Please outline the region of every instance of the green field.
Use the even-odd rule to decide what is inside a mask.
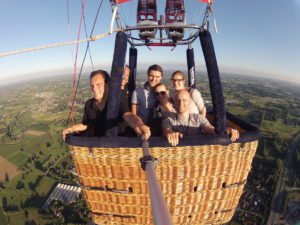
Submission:
[[[19,151],[21,145],[19,144],[21,143],[11,144],[4,144],[1,140],[0,143],[0,150],[1,148],[0,155],[3,156],[4,158],[8,158],[11,154],[18,152],[16,151]]]
[[[59,220],[50,212],[43,214],[38,211],[55,185],[59,182],[69,184],[73,184],[77,181],[68,170],[73,165],[65,144],[61,138],[61,131],[67,124],[66,120],[69,113],[71,80],[54,78],[46,81],[37,81],[13,88],[1,89],[0,102],[1,107],[0,122],[0,155],[19,168],[21,172],[17,176],[6,181],[0,189],[0,207],[6,206],[5,212],[0,208],[0,224],[24,225],[25,221],[33,221],[37,224],[55,224]],[[300,130],[300,87],[296,88],[291,84],[286,84],[269,80],[238,76],[227,74],[222,79],[227,111],[240,117],[244,120],[260,127],[262,132],[262,137],[254,161],[252,172],[258,174],[262,170],[269,171],[263,176],[259,177],[251,176],[247,182],[252,189],[246,190],[256,194],[256,199],[261,197],[257,188],[258,184],[270,190],[274,189],[278,173],[283,167],[286,153],[291,141]],[[78,92],[78,97],[76,108],[75,117],[79,122],[82,118],[83,100],[91,96],[87,77],[85,77]],[[16,118],[22,120],[24,114],[19,113],[26,113],[27,120],[17,122],[23,126],[24,130],[14,127],[17,131],[18,138],[7,143],[8,138],[9,124],[13,125]],[[201,77],[197,84],[205,101],[209,101],[206,106],[211,107],[211,99],[208,87],[207,78]],[[245,218],[246,213],[240,213],[231,221],[230,225],[246,225],[240,218]],[[265,213],[269,210],[272,197],[272,192],[264,195],[262,202],[266,208]],[[257,212],[259,221],[264,221],[265,215],[261,212]],[[295,163],[300,163],[300,152],[295,159]],[[294,186],[300,186],[298,177],[295,181]],[[137,82],[144,82],[139,77]],[[169,81],[168,76],[163,77]]]
[[[49,125],[47,124],[33,124],[29,129],[40,131],[45,132],[47,132],[49,128]]]
[[[56,185],[57,180],[56,182],[54,179],[53,179],[49,177],[45,176],[44,176],[39,183],[39,184],[36,189],[37,189],[37,193],[42,196],[47,196],[47,194],[48,194],[51,189],[52,191],[53,186]]]
[[[31,155],[30,153],[24,152],[20,152],[20,151],[9,155],[9,157],[7,157],[7,160],[19,167],[24,165],[27,160]]]

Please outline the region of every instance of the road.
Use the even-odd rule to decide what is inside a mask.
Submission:
[[[287,154],[284,167],[280,174],[277,182],[276,189],[273,196],[272,205],[272,209],[269,216],[266,224],[269,225],[273,225],[278,224],[281,214],[281,208],[285,199],[286,190],[285,188],[289,181],[292,177],[290,173],[290,165],[291,167],[293,161],[293,157],[297,148],[296,148],[300,141],[300,133],[298,133],[298,135],[294,138],[290,147]]]

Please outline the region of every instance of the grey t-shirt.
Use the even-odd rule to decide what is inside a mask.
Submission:
[[[186,136],[193,136],[198,135],[204,132],[204,127],[210,124],[208,120],[199,114],[196,114],[190,113],[188,117],[184,119],[180,119],[176,114],[172,115],[164,120],[163,121],[163,130],[167,128],[171,128],[174,132],[179,132]]]
[[[147,82],[143,87],[139,87],[134,90],[132,94],[131,103],[134,104],[138,105],[138,116],[140,116],[144,123],[147,124],[148,119],[150,110],[156,103],[157,101],[154,95],[154,92],[148,88],[147,87]]]

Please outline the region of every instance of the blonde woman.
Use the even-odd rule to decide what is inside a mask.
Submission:
[[[174,89],[174,93],[171,96],[172,101],[174,100],[176,93],[177,93],[182,90],[187,90],[190,94],[192,100],[190,105],[189,108],[189,112],[192,113],[200,114],[204,117],[206,117],[206,107],[205,107],[203,99],[200,92],[197,89],[193,88],[189,88],[185,86],[185,76],[183,72],[179,71],[175,71],[172,75],[171,80],[172,85]]]

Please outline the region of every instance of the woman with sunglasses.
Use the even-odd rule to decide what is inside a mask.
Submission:
[[[169,96],[169,92],[167,87],[166,84],[162,83],[158,83],[154,88],[154,94],[157,101],[157,104],[153,107],[152,108],[150,112],[148,123],[150,127],[152,137],[153,136],[162,136],[162,123],[163,119],[164,119],[172,114],[173,114],[177,113],[173,105],[170,100]]]
[[[176,93],[182,90],[187,90],[190,94],[192,100],[191,103],[189,107],[189,112],[192,113],[200,114],[204,117],[206,117],[206,108],[204,104],[204,102],[201,96],[201,94],[197,89],[189,87],[189,88],[185,86],[185,77],[183,72],[179,71],[175,71],[172,75],[171,80],[172,85],[175,91],[171,96],[172,102],[174,98]]]

